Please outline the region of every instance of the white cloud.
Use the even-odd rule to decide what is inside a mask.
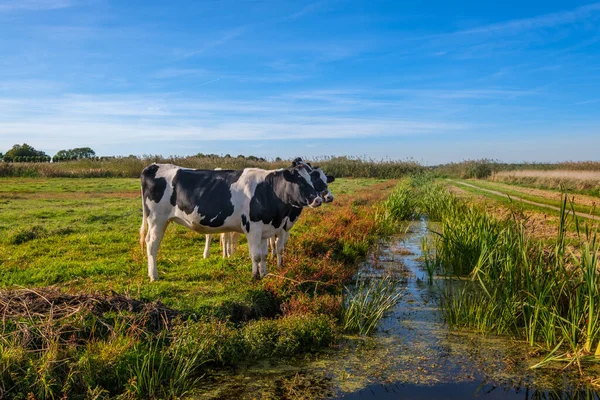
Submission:
[[[104,96],[74,95],[37,98],[0,98],[0,114],[4,116],[0,124],[0,142],[9,144],[25,140],[34,142],[36,146],[67,147],[84,142],[91,146],[124,143],[172,140],[193,140],[197,141],[220,140],[240,140],[255,141],[285,139],[305,140],[310,139],[337,139],[442,134],[472,129],[472,125],[454,121],[437,120],[431,115],[421,118],[384,113],[373,116],[356,117],[358,113],[353,111],[373,106],[368,103],[378,101],[366,99],[360,103],[316,103],[312,101],[299,105],[293,97],[286,99],[282,97],[251,100],[194,99],[176,98],[168,94]]]

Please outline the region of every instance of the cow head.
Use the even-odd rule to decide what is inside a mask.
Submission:
[[[311,183],[325,203],[333,202],[334,198],[328,187],[328,184],[334,182],[335,178],[329,175],[325,175],[322,169],[318,166],[313,168],[310,163],[306,162],[299,157],[293,160],[292,165],[294,167],[300,166],[304,166],[307,171],[310,175],[311,179]]]
[[[283,176],[288,183],[292,184],[294,188],[293,193],[289,193],[293,198],[293,202],[296,205],[301,207],[308,206],[312,208],[320,206],[323,201],[318,192],[312,184],[309,172],[305,165],[297,165],[283,170]]]
[[[326,175],[320,167],[315,167],[310,174],[313,185],[325,203],[333,202],[334,197],[327,185],[335,180],[334,176]]]

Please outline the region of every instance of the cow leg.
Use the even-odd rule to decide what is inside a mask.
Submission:
[[[148,261],[148,274],[150,278],[150,281],[155,281],[158,277],[156,262],[157,255],[160,244],[164,236],[168,221],[159,221],[151,219],[148,219],[148,230],[146,236],[146,242]]]
[[[231,232],[230,235],[230,242],[231,240],[230,251],[231,249],[230,255],[232,256],[237,250],[240,234],[241,233],[235,232]]]
[[[248,244],[250,255],[252,262],[252,277],[255,279],[260,279],[259,269],[260,263],[262,259],[262,247],[261,249],[262,241],[261,236],[262,234],[258,228],[255,225],[247,235]]]
[[[283,253],[285,246],[287,243],[289,237],[289,233],[287,232],[282,230],[282,231],[278,237],[276,243],[277,249],[276,247],[277,255],[277,267],[282,269],[283,265]]]
[[[212,237],[212,235],[208,234],[206,235],[205,236],[205,250],[204,248],[203,258],[205,259],[210,257],[210,248]]]
[[[261,250],[260,271],[260,277],[262,278],[267,275],[267,267],[268,245],[268,239],[262,239],[261,244]]]
[[[277,239],[276,241],[276,236],[273,236],[268,239],[268,244],[273,256],[276,254],[276,245]]]
[[[222,254],[223,258],[228,258],[230,255],[230,234],[228,233],[223,233],[221,234]]]

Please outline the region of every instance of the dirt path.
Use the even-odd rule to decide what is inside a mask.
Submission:
[[[478,184],[481,183],[485,184],[486,189],[502,191],[508,190],[521,193],[524,195],[528,195],[556,201],[560,201],[565,193],[549,190],[522,186],[520,185],[513,185],[503,182],[486,180],[484,181],[477,181]],[[573,193],[569,193],[569,199],[572,199],[576,205],[591,207],[589,208],[600,206],[600,197],[591,196]]]
[[[508,198],[524,203],[548,209],[554,210],[560,212],[560,208],[555,206],[545,204],[532,201],[515,196],[511,196],[499,191],[487,189],[474,185],[463,182],[456,181],[448,179],[452,184],[457,184],[469,187],[485,192],[499,196]],[[594,215],[583,213],[578,212],[577,216],[586,218],[598,221],[600,221],[600,217]],[[568,213],[572,213],[569,210]]]

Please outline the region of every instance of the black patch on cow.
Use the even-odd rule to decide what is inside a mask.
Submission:
[[[156,178],[156,174],[160,166],[153,164],[143,169],[141,176],[141,181],[143,196],[143,204],[147,215],[149,211],[145,201],[148,198],[157,203],[161,200],[163,196],[166,189],[167,183],[166,178]]]
[[[171,197],[171,204],[178,207],[187,214],[193,213],[196,208],[198,213],[204,217],[198,222],[202,225],[212,227],[218,227],[223,225],[226,218],[232,215],[234,211],[234,207],[231,201],[231,185],[237,181],[241,175],[243,171],[223,170],[203,170],[179,169],[173,179],[173,193]]]
[[[247,218],[245,214],[242,214],[241,217],[242,225],[245,229],[248,234],[250,230],[250,222]]]
[[[326,175],[327,181],[327,183],[331,183],[335,181],[335,177],[330,175]]]
[[[300,215],[302,211],[302,208],[294,207],[293,207],[288,216],[290,222],[294,223],[298,218]]]
[[[320,172],[316,170],[313,170],[310,174],[312,184],[315,189],[318,193],[328,190],[327,183],[322,181]]]
[[[276,228],[280,228],[283,221],[290,213],[293,208],[302,207],[313,201],[316,196],[316,191],[300,174],[296,168],[290,168],[268,174],[263,182],[259,183],[250,202],[250,220],[254,222],[261,221],[265,224],[270,224]]]
[[[303,209],[301,208],[296,207],[292,207],[287,216],[288,218],[288,222],[289,223],[284,226],[284,228],[287,232],[292,227],[290,225],[288,228],[288,224],[294,224],[295,222],[299,217],[300,216]]]

